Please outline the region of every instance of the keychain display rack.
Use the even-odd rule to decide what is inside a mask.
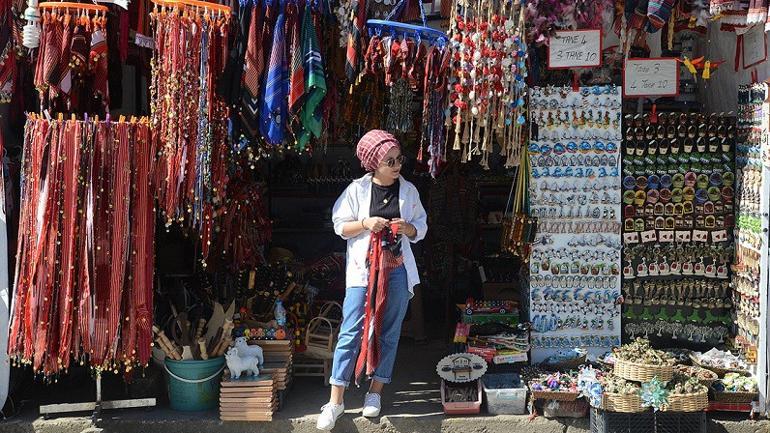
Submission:
[[[530,200],[530,214],[538,219],[538,232],[533,245],[530,266],[530,320],[532,324],[532,358],[536,363],[557,352],[581,346],[596,355],[620,344],[620,228],[620,205],[621,199],[619,153],[621,134],[621,88],[614,86],[595,86],[578,88],[549,86],[531,89],[531,140],[529,151],[531,165]]]
[[[766,101],[770,94],[767,82],[738,86],[738,142],[736,149],[737,186],[736,190],[737,214],[735,231],[736,249],[736,262],[734,266],[733,283],[734,287],[733,298],[737,328],[736,343],[741,346],[747,361],[755,363],[755,375],[758,379],[760,388],[759,413],[767,413],[766,397],[770,389],[767,379],[768,369],[767,320],[768,290],[768,213],[770,206],[770,149],[768,142],[770,131],[770,104]]]
[[[632,339],[637,336],[649,337],[661,347],[682,346],[705,348],[721,343],[732,333],[730,271],[734,250],[732,231],[734,226],[735,192],[734,150],[736,133],[735,118],[721,114],[663,114],[626,116],[624,120],[625,135],[623,158],[623,224],[624,334]]]

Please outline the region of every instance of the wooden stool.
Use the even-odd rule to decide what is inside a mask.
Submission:
[[[299,354],[294,363],[294,376],[317,377],[323,377],[324,385],[329,386],[329,377],[330,379],[332,359],[319,359],[306,356]]]
[[[315,376],[324,378],[324,384],[327,385],[331,372],[331,364],[342,318],[342,306],[335,302],[327,302],[321,308],[318,316],[309,321],[306,329],[305,338],[306,350],[302,353],[302,357],[295,365],[295,376]]]

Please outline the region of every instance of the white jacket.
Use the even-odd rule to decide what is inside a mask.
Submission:
[[[335,233],[347,241],[346,272],[346,287],[366,287],[368,283],[368,269],[366,264],[369,248],[370,232],[366,230],[354,238],[347,238],[342,234],[344,224],[348,222],[359,221],[369,217],[372,186],[372,174],[370,173],[352,182],[336,201],[333,210],[332,218]],[[425,237],[427,230],[427,216],[420,199],[419,192],[413,184],[400,177],[399,182],[399,207],[401,218],[415,227],[417,233],[413,240],[402,235],[402,251],[410,294],[413,294],[413,287],[420,283],[417,267],[410,243],[416,243]]]

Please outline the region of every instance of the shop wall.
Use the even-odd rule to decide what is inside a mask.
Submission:
[[[734,32],[723,32],[719,30],[719,22],[710,23],[709,33],[710,37],[705,43],[703,52],[707,59],[726,61],[707,83],[702,83],[701,93],[708,111],[735,111],[737,107],[737,100],[738,86],[751,82],[751,72],[756,68],[759,81],[770,79],[770,61],[767,60],[753,67],[745,69],[740,65],[738,71],[735,71],[735,64],[737,37]],[[765,36],[767,44],[768,36],[766,32]]]

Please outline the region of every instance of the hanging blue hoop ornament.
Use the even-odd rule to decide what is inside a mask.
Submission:
[[[394,16],[400,15],[405,5],[405,0],[400,0],[399,2],[388,15],[385,20],[381,20],[375,19],[367,20],[366,25],[371,35],[375,34],[379,36],[383,34],[398,35],[415,38],[419,43],[424,39],[437,45],[442,46],[447,43],[447,36],[444,32],[428,27],[426,19],[422,0],[419,1],[422,26],[418,25],[409,24],[393,20]]]

